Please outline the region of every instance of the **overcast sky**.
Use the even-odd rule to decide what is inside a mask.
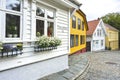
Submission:
[[[88,21],[96,19],[99,17],[106,15],[108,13],[116,12],[120,12],[120,0],[77,0],[80,1],[82,4],[83,5],[79,8],[86,14],[87,18]]]

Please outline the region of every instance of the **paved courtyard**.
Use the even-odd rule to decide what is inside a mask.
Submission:
[[[90,64],[91,62],[89,70],[87,74],[82,80],[115,80],[120,80],[120,51],[106,51],[104,52],[95,52],[89,53],[89,56],[88,53],[85,53],[85,55],[88,55],[90,60]],[[81,79],[78,78],[77,80],[81,80]]]

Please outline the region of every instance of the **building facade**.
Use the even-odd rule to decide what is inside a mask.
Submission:
[[[88,24],[89,30],[87,32],[87,51],[94,51],[105,50],[105,36],[107,35],[106,32],[104,24],[102,20],[103,19],[99,19],[97,20],[89,21]]]
[[[118,50],[119,48],[119,37],[118,39],[119,35],[119,30],[118,30],[110,25],[109,24],[105,24],[106,29],[108,36],[106,36],[106,44],[105,45],[108,50],[110,48],[112,50]]]
[[[85,14],[80,10],[76,10],[76,13],[75,11],[71,19],[70,20],[70,54],[77,53],[81,53],[86,51],[86,32],[88,29],[86,18]]]
[[[68,53],[70,52],[69,48],[70,42],[69,44],[70,34],[69,36],[70,31],[69,27],[70,23],[69,24],[71,12],[72,7],[73,8],[78,9],[78,4],[77,2],[73,2],[69,0],[0,0],[0,41],[4,44],[13,44],[13,46],[18,43],[22,43],[23,45],[23,54],[21,55],[15,56],[17,57],[1,58],[0,64],[2,65],[0,69],[0,80],[4,79],[5,80],[34,80],[45,76],[68,68]],[[43,35],[51,37],[57,37],[61,39],[62,43],[57,49],[48,51],[45,51],[37,53],[34,52],[34,44],[36,40],[36,32],[40,32],[41,35]]]

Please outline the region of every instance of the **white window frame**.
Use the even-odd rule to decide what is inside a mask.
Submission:
[[[23,12],[22,14],[23,10],[23,7],[22,9],[23,4],[23,0],[22,1],[20,7],[20,11],[17,11],[6,9],[6,0],[1,1],[3,0],[0,1],[1,6],[0,7],[1,15],[3,15],[1,19],[0,17],[0,19],[4,20],[2,21],[3,23],[2,22],[3,27],[2,35],[3,35],[2,37],[4,42],[13,42],[20,41],[22,38],[22,16]],[[20,16],[20,31],[19,34],[20,32],[20,37],[16,38],[8,38],[5,36],[6,34],[6,14],[10,14],[18,16]]]
[[[48,25],[47,22],[53,22],[54,26],[53,27],[54,27],[54,34],[53,34],[55,37],[56,31],[55,31],[56,29],[55,29],[56,28],[56,20],[55,19],[56,17],[55,17],[56,16],[56,11],[53,9],[52,8],[49,8],[45,6],[42,6],[42,5],[36,5],[36,10],[38,6],[39,8],[41,8],[45,10],[45,14],[44,17],[38,16],[36,15],[36,20],[41,20],[44,21],[44,35],[47,36],[47,27],[48,27]],[[53,17],[54,17],[54,19],[49,19],[49,18],[47,18],[47,10],[52,11],[53,12]],[[35,34],[36,34],[36,29],[35,29]],[[35,28],[36,28],[36,27]]]

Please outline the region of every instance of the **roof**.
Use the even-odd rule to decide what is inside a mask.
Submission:
[[[88,29],[90,30],[87,31],[87,35],[92,35],[96,28],[100,20],[99,19],[97,20],[88,21]]]
[[[111,30],[118,31],[119,31],[119,30],[115,28],[108,24],[104,23],[105,27],[106,27]]]
[[[76,0],[67,0],[73,3],[78,6],[80,6],[82,4]]]

